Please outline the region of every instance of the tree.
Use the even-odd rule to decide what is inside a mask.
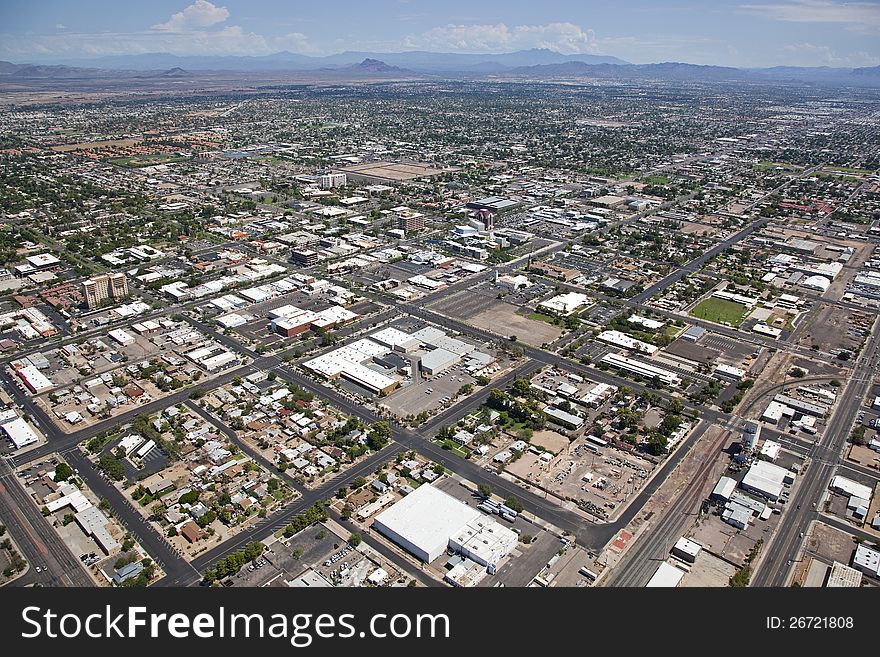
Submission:
[[[490,485],[486,484],[478,484],[478,494],[485,499],[491,498],[493,493],[493,489]]]
[[[178,501],[182,504],[193,504],[198,501],[199,497],[199,492],[194,490],[181,495]]]
[[[348,539],[348,544],[353,547],[357,547],[362,541],[361,535],[357,532],[353,532]]]
[[[65,481],[74,475],[74,471],[67,463],[59,463],[55,470],[55,482]]]
[[[654,431],[651,435],[648,441],[648,449],[650,453],[656,456],[659,456],[665,453],[668,443],[668,438],[659,431]]]
[[[751,567],[747,565],[737,571],[729,580],[729,586],[734,587],[747,587],[750,581],[751,571]]]
[[[374,451],[379,451],[387,445],[391,437],[391,428],[387,421],[381,421],[373,424],[368,432],[367,443],[370,449]]]
[[[99,459],[98,467],[111,478],[116,481],[121,481],[125,475],[125,469],[123,463],[117,458],[111,454],[105,454]]]
[[[524,510],[524,506],[515,496],[510,496],[505,500],[504,504],[511,509],[519,513]]]

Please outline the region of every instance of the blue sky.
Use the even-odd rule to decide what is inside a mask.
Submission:
[[[837,0],[601,0],[544,0],[536,1],[464,0],[305,0],[152,0],[146,3],[123,0],[1,0],[0,5],[0,59],[15,61],[58,61],[107,55],[164,52],[186,55],[259,55],[284,50],[317,56],[349,50],[381,51],[427,50],[449,52],[506,52],[535,47],[551,48],[567,54],[590,53],[614,55],[635,63],[670,61],[739,66],[801,65],[806,66],[870,66],[880,64],[880,1],[845,2]]]

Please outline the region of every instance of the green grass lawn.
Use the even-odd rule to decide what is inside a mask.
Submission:
[[[555,324],[555,320],[553,317],[540,313],[535,312],[527,315],[527,318],[533,320],[538,321],[542,321],[551,324]]]
[[[669,176],[661,175],[653,175],[645,177],[641,180],[647,184],[658,185],[665,185],[669,184],[670,180]]]
[[[834,172],[841,172],[857,174],[865,175],[873,173],[872,171],[864,169],[852,168],[848,167],[836,166],[828,166],[823,169],[823,171]]]
[[[691,310],[690,314],[695,317],[720,324],[727,322],[734,327],[738,327],[742,322],[748,310],[744,305],[723,299],[711,297],[700,303]]]
[[[795,171],[799,171],[803,168],[801,166],[789,164],[782,162],[767,161],[765,160],[753,165],[754,168],[758,170],[765,171],[777,167],[777,166],[789,168]]]

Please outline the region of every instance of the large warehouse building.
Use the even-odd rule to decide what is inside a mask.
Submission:
[[[448,547],[493,570],[497,563],[516,546],[518,537],[514,532],[486,515],[451,496],[428,484],[424,484],[375,518],[372,526],[379,532],[424,562],[432,562],[444,553]]]

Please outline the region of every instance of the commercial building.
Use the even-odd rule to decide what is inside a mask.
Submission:
[[[761,496],[772,501],[778,500],[786,484],[794,483],[794,474],[788,470],[767,461],[756,461],[752,465],[743,479],[740,485],[743,489],[752,491]]]
[[[468,523],[449,538],[448,547],[465,557],[485,567],[490,574],[494,574],[495,567],[502,559],[515,548],[518,542],[517,534],[494,520],[489,516],[478,513],[478,517]]]
[[[637,314],[633,314],[628,317],[627,321],[632,324],[638,324],[649,330],[654,331],[658,330],[664,326],[665,326],[665,322],[654,320]]]
[[[829,573],[826,585],[827,588],[857,588],[861,586],[863,573],[840,562],[834,561]]]
[[[649,379],[657,378],[666,385],[677,386],[680,382],[679,376],[674,373],[654,366],[646,363],[612,353],[606,355],[602,358],[601,362],[612,367],[630,372]]]
[[[672,554],[678,558],[689,563],[694,563],[696,559],[702,550],[702,546],[698,543],[683,537],[677,541],[672,550]]]
[[[25,259],[32,268],[37,270],[41,269],[45,269],[57,266],[61,263],[60,259],[49,253],[44,253],[42,254],[27,256]]]
[[[753,516],[747,509],[735,504],[728,504],[722,514],[722,520],[728,524],[741,530],[747,529]]]
[[[122,346],[126,346],[134,343],[135,339],[133,336],[123,329],[114,329],[108,332],[109,337]]]
[[[880,552],[859,543],[856,549],[853,559],[852,567],[860,572],[875,578],[880,577]]]
[[[790,417],[794,415],[794,409],[780,402],[774,400],[769,403],[762,415],[761,419],[766,422],[776,425],[783,416]]]
[[[552,406],[543,410],[548,419],[556,424],[575,430],[579,429],[585,421],[582,417],[572,414]]]
[[[236,354],[217,344],[210,344],[212,345],[200,347],[184,354],[189,359],[209,372],[219,371],[239,362]]]
[[[304,267],[310,267],[318,264],[319,259],[317,251],[309,250],[298,250],[296,251],[292,251],[290,255],[290,261],[294,264]]]
[[[413,351],[419,348],[421,342],[411,335],[393,327],[386,327],[370,335],[370,339],[375,341],[395,351],[406,353]]]
[[[376,394],[385,394],[395,389],[400,384],[397,380],[364,365],[365,362],[388,354],[390,350],[371,340],[363,339],[304,362],[303,367],[330,380],[342,377],[359,385]]]
[[[53,387],[54,383],[33,365],[27,365],[16,369],[16,373],[25,385],[31,392],[36,394]]]
[[[517,535],[488,516],[432,486],[426,483],[383,512],[374,519],[372,527],[385,536],[424,562],[432,562],[444,553],[448,548],[475,562],[485,566],[491,574],[502,558],[508,554],[517,544]]]
[[[763,444],[760,451],[761,458],[774,462],[776,461],[783,446],[778,442],[766,439]]]
[[[385,536],[421,560],[427,562],[432,562],[447,549],[451,537],[459,532],[471,522],[477,520],[481,513],[429,484],[424,484],[375,518],[372,527]]]
[[[516,291],[530,287],[531,283],[527,277],[523,275],[509,275],[499,276],[496,270],[495,285],[504,289]]]
[[[561,316],[567,316],[571,314],[588,303],[589,297],[583,294],[574,292],[561,294],[541,302],[538,305],[538,309],[548,311],[553,314]]]
[[[728,501],[735,490],[737,484],[735,480],[726,476],[722,476],[711,494],[710,499],[722,501]]]
[[[827,414],[828,410],[827,406],[808,402],[782,394],[778,394],[774,396],[774,401],[791,408],[799,412],[821,418],[824,418]]]
[[[319,180],[319,184],[322,189],[330,189],[338,187],[344,187],[347,183],[347,177],[345,173],[331,173],[320,176]]]
[[[613,345],[650,355],[654,354],[658,349],[658,347],[636,339],[622,332],[614,330],[607,330],[600,333],[597,337],[600,340]]]
[[[402,230],[407,234],[420,230],[425,229],[425,219],[423,215],[419,213],[415,213],[411,214],[403,214],[398,216],[398,222],[397,227]]]
[[[782,330],[778,328],[772,327],[762,323],[757,323],[752,328],[753,332],[773,338],[777,339],[782,335]]]
[[[870,500],[873,490],[871,487],[859,483],[842,476],[837,475],[832,478],[829,488],[836,493],[866,500]]]
[[[6,435],[13,443],[16,449],[20,449],[29,445],[37,443],[39,439],[37,435],[24,418],[18,417],[15,419],[0,425]]]
[[[420,361],[420,369],[428,375],[432,376],[442,372],[453,366],[461,360],[461,355],[439,348],[425,354]]]
[[[678,587],[685,574],[685,571],[666,562],[663,562],[647,584],[646,587]]]
[[[494,196],[490,197],[485,197],[469,201],[466,205],[467,209],[478,210],[488,210],[491,212],[498,212],[508,210],[519,206],[521,204],[516,201],[501,197]]]
[[[740,381],[745,377],[746,372],[742,369],[722,363],[717,363],[715,371],[716,375]]]
[[[696,342],[708,332],[705,328],[698,326],[691,326],[682,334],[681,338],[690,342]]]
[[[94,277],[83,282],[83,292],[87,307],[93,309],[99,306],[101,302],[109,298],[116,299],[122,299],[129,296],[129,291],[127,278],[124,273],[114,273],[110,274],[105,274]]]
[[[105,553],[108,554],[119,546],[118,542],[114,539],[107,527],[109,524],[109,520],[100,509],[91,505],[90,506],[74,514],[75,520],[85,534],[93,538]]]

